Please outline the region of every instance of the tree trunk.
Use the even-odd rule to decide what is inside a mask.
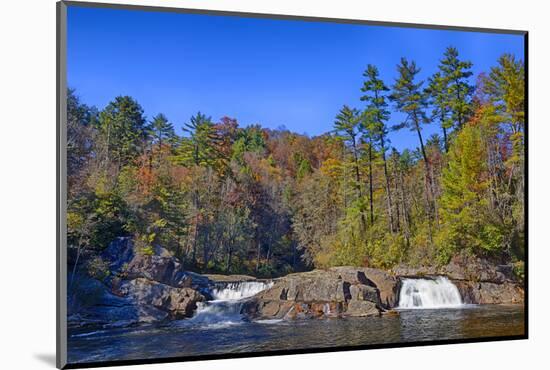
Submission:
[[[372,162],[373,158],[372,157],[372,143],[369,139],[369,192],[370,214],[370,220],[371,226],[372,226],[374,222],[373,203],[373,179]]]
[[[443,134],[444,138],[444,144],[445,152],[448,153],[448,143],[447,132],[446,128],[442,125]]]
[[[358,157],[356,143],[355,138],[353,138],[352,141],[353,148],[354,162],[355,168],[356,186],[356,190],[358,194],[358,197],[361,198],[362,196],[361,183],[361,179],[360,175]],[[360,214],[362,233],[364,233],[366,229],[366,221],[363,212],[360,213]]]
[[[382,156],[384,167],[384,171],[386,186],[386,198],[387,208],[389,220],[389,229],[392,234],[394,233],[394,222],[392,208],[392,203],[390,183],[388,172],[386,159],[385,154],[385,147],[384,138],[382,134],[380,136],[380,142],[381,146]]]
[[[433,242],[432,235],[432,221],[433,216],[432,211],[433,204],[431,204],[431,200],[433,200],[433,194],[431,194],[433,189],[432,182],[430,167],[424,145],[418,120],[415,114],[414,117],[414,121],[421,148],[421,152],[423,157],[425,169],[425,190],[428,219],[429,236],[430,242]]]

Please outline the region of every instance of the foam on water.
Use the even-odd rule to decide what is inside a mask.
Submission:
[[[446,277],[440,276],[433,279],[403,279],[399,299],[399,308],[414,309],[428,309],[463,307],[461,296],[457,287]]]
[[[260,292],[271,287],[273,282],[263,282],[251,281],[249,282],[241,282],[231,283],[212,289],[211,294],[214,300],[198,304],[195,315],[188,322],[200,325],[207,328],[224,328],[243,323],[243,318],[240,312],[243,304],[247,298],[251,297]]]

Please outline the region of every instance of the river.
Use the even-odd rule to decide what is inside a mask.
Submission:
[[[75,330],[69,332],[68,357],[70,363],[179,357],[216,354],[224,354],[266,351],[358,346],[393,343],[397,344],[414,342],[508,336],[519,336],[524,334],[524,305],[463,305],[443,280],[421,284],[413,288],[404,283],[401,303],[405,308],[399,309],[399,315],[390,315],[379,317],[299,320],[290,321],[280,320],[246,321],[239,314],[240,302],[248,296],[257,292],[259,287],[251,285],[218,291],[214,296],[215,300],[201,306],[194,318],[167,323],[127,328],[87,331]],[[432,297],[438,297],[445,305],[436,306]],[[419,310],[418,303],[423,299],[426,306]],[[405,289],[409,289],[411,294],[405,299]],[[430,301],[426,297],[424,291],[430,292]]]

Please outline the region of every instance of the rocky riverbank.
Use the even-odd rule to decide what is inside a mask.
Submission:
[[[515,279],[510,266],[491,264],[487,261],[470,257],[457,257],[441,269],[400,267],[390,272],[377,269],[345,266],[292,274],[270,281],[265,290],[243,300],[240,311],[245,319],[291,319],[378,316],[384,314],[397,314],[393,309],[398,306],[402,278],[432,278],[445,275],[459,290],[463,303],[489,304],[508,303],[523,303],[524,296],[522,284]],[[100,281],[89,276],[84,269],[78,269],[75,279],[71,278],[68,301],[68,328],[85,327],[118,327],[193,317],[200,303],[211,300],[213,292],[245,282],[249,284],[258,279],[245,275],[202,275],[186,271],[180,262],[166,250],[160,247],[155,247],[152,254],[137,253],[131,240],[127,238],[118,238],[102,253],[101,257],[110,273]]]
[[[488,260],[477,257],[466,255],[459,255],[454,257],[448,264],[440,268],[430,267],[411,268],[406,266],[401,266],[391,271],[395,276],[404,277],[423,277],[446,276],[456,285],[460,292],[463,303],[474,304],[522,304],[524,301],[524,292],[523,283],[517,279],[513,272],[513,266],[509,264],[504,264],[492,263]]]

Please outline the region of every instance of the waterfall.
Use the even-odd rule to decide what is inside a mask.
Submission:
[[[446,277],[439,276],[433,279],[413,279],[411,278],[403,279],[399,299],[399,308],[414,309],[420,309],[427,308],[431,309],[438,308],[447,308],[458,307],[462,305],[462,300],[457,287]]]
[[[241,312],[242,304],[250,297],[266,289],[268,289],[274,284],[271,282],[264,282],[250,281],[248,282],[240,282],[221,284],[211,290],[212,301],[202,302],[198,303],[197,309],[194,316],[189,321],[192,323],[211,328],[221,328],[238,324],[243,322]]]
[[[245,298],[250,297],[266,289],[270,288],[274,284],[271,282],[267,283],[265,282],[250,281],[246,282],[241,282],[229,283],[223,286],[218,287],[213,289],[211,293],[212,297],[216,300],[237,300]]]

